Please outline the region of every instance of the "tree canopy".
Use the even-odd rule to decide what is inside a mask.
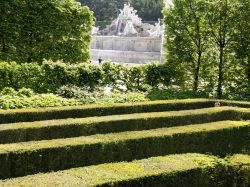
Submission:
[[[17,0],[13,1],[5,0],[1,0],[0,5],[0,60],[22,62],[40,62],[44,59],[59,60],[63,60],[66,62],[72,62],[87,61],[89,58],[89,46],[91,38],[89,34],[92,26],[94,22],[92,13],[87,6],[82,6],[77,2],[73,0],[35,0],[37,1],[29,0]]]
[[[225,94],[234,92],[249,97],[250,91],[250,72],[249,30],[250,23],[249,19],[250,15],[250,0],[211,0],[207,1],[199,0],[173,0],[174,7],[168,7],[164,12],[165,17],[164,22],[166,27],[165,34],[166,44],[165,42],[166,56],[167,63],[174,64],[174,67],[180,71],[184,80],[182,86],[189,89],[191,84],[194,91],[205,91],[216,94],[219,99]]]

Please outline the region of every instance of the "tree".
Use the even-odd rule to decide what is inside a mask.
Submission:
[[[205,20],[204,12],[206,9],[206,5],[203,0],[174,0],[174,8],[168,8],[165,12],[164,16],[164,20],[166,27],[166,31],[165,35],[167,39],[166,41],[167,55],[167,60],[177,63],[177,66],[184,66],[186,72],[188,70],[193,78],[193,90],[198,91],[201,66],[203,62],[203,54],[207,48],[207,38],[208,36],[206,18]]]
[[[236,4],[234,0],[210,0],[212,1],[207,1],[208,7],[206,14],[208,20],[210,36],[215,45],[218,49],[219,58],[218,67],[218,73],[217,98],[221,98],[223,93],[222,88],[224,80],[224,69],[226,53],[233,41],[233,37],[235,29],[235,23],[236,23],[238,19],[235,13],[235,6]]]
[[[2,0],[0,7],[5,7],[1,9],[1,16],[5,21],[0,23],[0,28],[6,32],[1,32],[1,44],[2,52],[0,58],[2,60],[11,60],[19,62],[42,62],[44,58],[54,60],[63,60],[66,62],[76,62],[87,61],[89,58],[89,47],[91,38],[89,34],[94,21],[92,12],[87,7],[83,7],[78,3],[73,0],[38,0],[34,1],[30,0],[18,0],[14,1]]]
[[[238,0],[238,4],[237,8],[235,12],[236,13],[238,18],[236,24],[235,22],[236,26],[234,36],[234,50],[236,54],[236,56],[245,67],[246,76],[248,81],[248,86],[250,89],[250,33],[249,35],[250,27],[250,20],[249,22],[250,14],[250,0]]]

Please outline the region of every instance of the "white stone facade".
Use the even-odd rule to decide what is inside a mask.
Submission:
[[[151,61],[160,61],[161,55],[161,38],[149,37],[128,37],[108,36],[93,36],[92,40],[91,49],[91,56],[92,60],[97,61],[100,57],[104,60],[110,60],[114,62],[135,63],[145,63]]]

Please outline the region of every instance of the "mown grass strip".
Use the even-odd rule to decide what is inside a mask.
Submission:
[[[250,155],[235,155],[229,158],[223,159],[211,156],[200,154],[183,154],[181,155],[172,155],[161,157],[154,157],[142,160],[133,161],[133,162],[112,163],[86,167],[67,170],[63,171],[44,174],[40,174],[2,181],[0,181],[0,186],[5,187],[17,187],[21,186],[30,187],[36,186],[37,187],[66,186],[135,186],[199,186],[206,187],[215,186],[228,187],[228,183],[231,186],[250,186]],[[222,172],[223,170],[228,172]]]
[[[250,122],[223,121],[199,125],[193,125],[158,129],[143,131],[126,132],[91,136],[75,138],[42,141],[11,144],[4,144],[0,145],[0,179],[23,176],[40,172],[56,171],[70,168],[116,161],[129,161],[135,159],[141,159],[147,157],[178,153],[195,152],[204,153],[209,152],[216,155],[225,156],[226,154],[242,152],[250,153]]]
[[[26,109],[4,110],[0,110],[0,124],[8,123],[23,122],[37,121],[42,120],[59,119],[74,118],[79,118],[97,116],[104,116],[108,115],[125,114],[137,113],[150,112],[156,112],[176,110],[183,110],[205,108],[214,106],[214,100],[202,99],[191,99],[189,100],[180,100],[158,101],[150,101],[137,103],[123,104],[98,105],[70,106],[72,107],[54,107],[42,109]]]
[[[193,124],[213,122],[213,121],[232,120],[250,120],[250,111],[247,109],[227,107],[220,107],[214,108],[198,109],[194,110],[165,112],[149,113],[142,113],[123,115],[85,118],[81,119],[71,119],[55,120],[31,122],[7,124],[0,125],[0,144],[42,140],[47,140],[60,138],[64,138],[84,136],[96,134],[101,134],[114,132],[131,131],[154,129],[158,128]]]

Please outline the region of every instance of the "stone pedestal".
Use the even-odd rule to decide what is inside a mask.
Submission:
[[[145,37],[129,37],[107,36],[93,36],[91,47],[91,56],[92,60],[97,61],[100,57],[104,60],[110,60],[114,62],[135,63],[145,63],[151,61],[160,61],[161,55],[161,38]]]

